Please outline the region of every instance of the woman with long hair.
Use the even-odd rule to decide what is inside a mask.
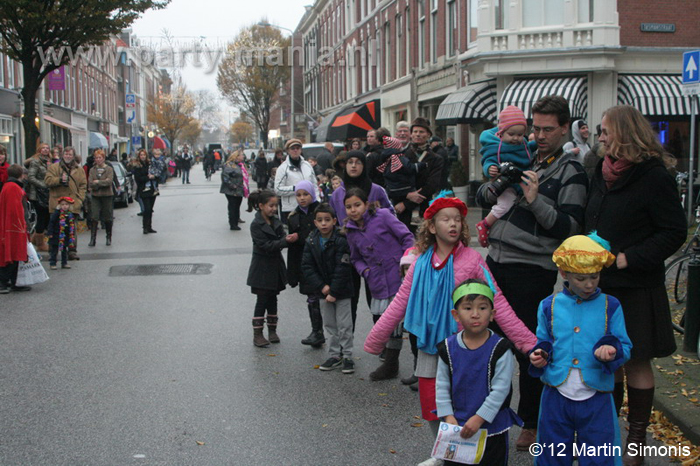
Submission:
[[[605,156],[597,165],[591,182],[585,218],[585,231],[597,230],[598,235],[610,242],[612,251],[616,256],[616,264],[601,272],[600,287],[603,292],[616,298],[621,302],[628,334],[633,344],[631,359],[616,374],[614,397],[618,412],[622,403],[624,388],[623,381],[625,375],[627,383],[629,433],[623,461],[624,466],[641,465],[644,460],[641,446],[646,445],[646,429],[649,424],[655,385],[650,359],[671,355],[676,349],[671,323],[669,305],[664,278],[664,262],[684,243],[687,233],[687,226],[677,189],[663,162],[664,151],[650,124],[638,109],[630,106],[616,106],[606,110],[601,123],[602,133],[599,139],[605,150]]]
[[[153,210],[156,198],[157,188],[157,176],[152,172],[148,155],[145,149],[140,149],[137,153],[137,157],[133,164],[133,172],[135,181],[137,185],[137,194],[143,203],[143,211],[142,222],[143,234],[157,233],[152,227],[152,220]]]
[[[228,201],[228,219],[231,230],[241,230],[238,223],[242,223],[240,216],[240,208],[243,198],[249,196],[248,173],[244,161],[245,156],[242,150],[239,150],[230,155],[223,167],[221,178],[222,178],[220,193],[225,194]]]

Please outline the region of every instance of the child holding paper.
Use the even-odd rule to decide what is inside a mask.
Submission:
[[[465,439],[472,437],[481,429],[486,429],[488,437],[480,465],[505,465],[508,461],[508,431],[514,423],[522,426],[522,422],[510,408],[511,384],[515,362],[510,342],[487,328],[493,320],[496,312],[493,307],[494,291],[487,283],[479,279],[468,279],[455,288],[452,295],[454,307],[451,312],[454,320],[462,326],[463,330],[449,337],[438,345],[439,355],[436,384],[437,414],[445,423],[463,426],[459,435]],[[445,460],[445,465],[456,464]]]

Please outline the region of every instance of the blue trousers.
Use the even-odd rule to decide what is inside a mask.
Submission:
[[[621,456],[622,452],[618,420],[611,393],[598,392],[591,398],[581,401],[573,401],[561,395],[557,389],[550,386],[545,386],[542,395],[538,426],[537,443],[540,449],[536,453],[534,464],[542,466],[571,466],[575,452],[578,457],[578,464],[582,466],[595,465],[618,466],[622,464]]]

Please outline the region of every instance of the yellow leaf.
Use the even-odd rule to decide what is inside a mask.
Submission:
[[[205,443],[201,441],[196,441],[196,444],[200,446],[201,446],[205,445]]]
[[[414,419],[421,419],[420,416],[414,415],[416,416],[413,416]]]
[[[378,396],[387,396],[387,393],[378,393]]]
[[[316,365],[312,368],[317,369],[321,368],[320,367],[320,365]]]
[[[681,392],[685,397],[688,397],[688,393],[686,389],[682,389]]]
[[[392,449],[391,449],[388,451],[392,454],[396,454],[396,450]]]
[[[698,398],[689,398],[689,402],[690,401],[694,403],[697,403],[698,402]]]
[[[412,422],[411,427],[422,427],[423,425],[423,423],[413,423]]]
[[[269,354],[266,356],[271,357],[276,357],[276,354]]]
[[[323,424],[322,427],[324,428],[328,426],[328,424]]]

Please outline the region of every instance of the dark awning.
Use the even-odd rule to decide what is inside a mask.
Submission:
[[[689,96],[684,96],[682,92],[681,75],[618,75],[618,104],[634,106],[643,114],[649,116],[689,116],[691,112],[691,101]]]
[[[361,105],[348,107],[331,116],[328,116],[323,119],[316,130],[316,142],[334,141],[338,140],[343,141],[356,137],[361,138],[365,138],[368,131],[380,127],[380,100],[374,100]]]
[[[515,80],[506,88],[501,98],[500,107],[502,109],[509,105],[513,105],[522,109],[527,118],[531,118],[531,109],[534,103],[542,97],[549,95],[560,95],[568,100],[572,119],[579,118],[588,119],[588,106],[587,77],[557,77],[555,78],[535,78]]]
[[[495,79],[471,84],[448,95],[439,106],[436,117],[436,123],[441,125],[472,124],[486,122],[496,123],[497,119],[497,106],[496,83]]]

